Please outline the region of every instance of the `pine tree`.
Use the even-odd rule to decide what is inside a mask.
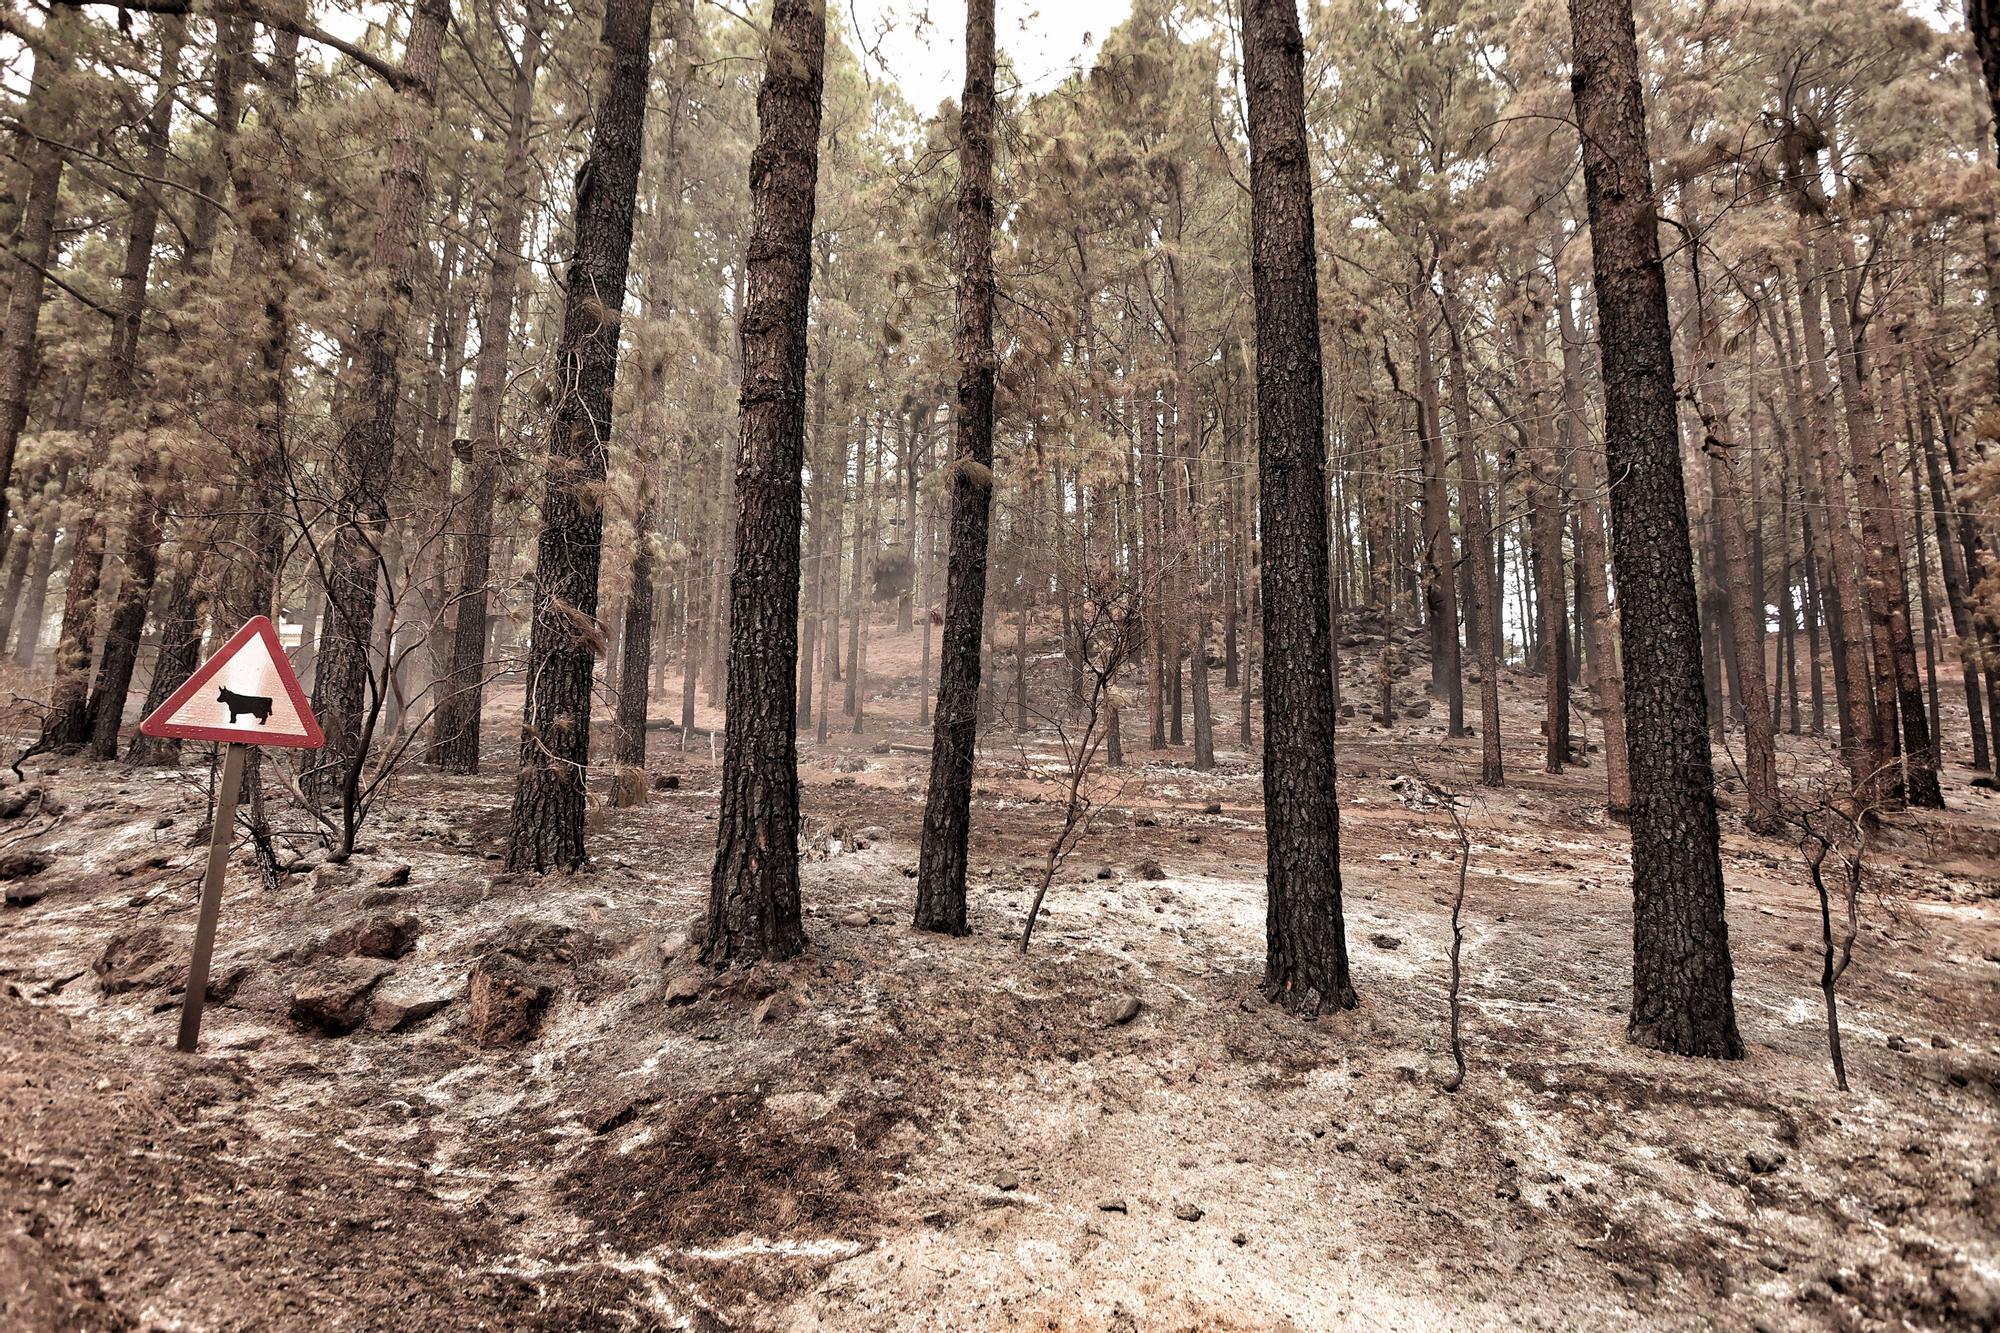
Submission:
[[[510,84],[502,169],[491,232],[485,291],[478,305],[480,343],[476,360],[464,464],[468,477],[458,556],[457,593],[451,621],[450,671],[433,725],[431,760],[447,773],[478,772],[485,682],[495,503],[501,465],[501,406],[509,371],[508,361],[521,268],[521,239],[527,209],[534,96],[544,48],[544,11],[541,0],[525,0],[518,48],[510,53],[514,76]]]
[[[1991,112],[1991,132],[1994,138],[1996,152],[2000,152],[2000,4],[1993,0],[1966,0],[1966,22],[1978,54]]]
[[[1249,105],[1252,211],[1252,280],[1255,301],[1264,660],[1264,783],[1267,817],[1267,955],[1262,989],[1271,1000],[1303,1013],[1353,1007],[1358,1000],[1350,979],[1342,913],[1335,778],[1332,632],[1329,624],[1321,349],[1312,195],[1303,104],[1303,45],[1293,0],[1245,0],[1242,44]]]
[[[959,272],[958,390],[946,600],[929,782],[920,855],[914,925],[954,936],[968,933],[965,885],[981,671],[980,648],[987,576],[988,532],[993,489],[995,360],[993,337],[994,278],[992,268],[995,37],[993,0],[968,0],[965,91],[960,104],[960,178],[956,219]]]
[[[805,451],[807,343],[826,40],[826,12],[821,0],[774,0],[764,78],[758,96],[759,142],[751,164],[752,219],[748,255],[748,306],[743,308],[741,425],[736,472],[735,563],[730,581],[726,727],[717,840],[702,956],[710,964],[745,964],[791,958],[805,947],[799,891],[799,812],[795,722],[803,468]]]
[[[451,15],[451,0],[419,0],[413,7],[403,60],[396,73],[396,107],[370,250],[371,279],[358,295],[355,343],[360,362],[359,403],[344,427],[335,462],[340,500],[325,573],[330,627],[319,653],[312,703],[328,742],[308,780],[308,789],[321,800],[351,801],[381,698],[374,628],[389,512],[387,490],[396,459],[405,357],[422,254],[420,243],[430,184],[424,161],[425,143],[435,115],[444,42]]]
[[[1571,88],[1582,139],[1604,383],[1606,452],[1611,476],[1612,556],[1622,603],[1646,611],[1621,618],[1633,803],[1631,816],[1634,899],[1633,997],[1628,1027],[1633,1042],[1678,1054],[1738,1059],[1745,1053],[1735,1018],[1703,680],[1691,543],[1678,444],[1674,369],[1631,0],[1569,0],[1575,54]]]
[[[608,0],[601,34],[607,73],[593,115],[590,152],[579,176],[562,329],[555,355],[561,376],[549,430],[528,683],[507,860],[509,870],[574,871],[584,867],[585,779],[589,764],[592,678],[601,639],[597,614],[603,531],[603,486],[607,474],[619,341],[644,134],[654,0]]]
[[[90,750],[96,758],[111,759],[118,754],[120,728],[158,568],[162,532],[163,470],[153,448],[147,447],[131,480],[122,562],[124,574],[107,623],[95,681],[87,707]],[[148,307],[148,290],[162,203],[158,186],[142,191],[133,209],[124,268],[120,281],[120,322],[115,333],[114,378],[129,380],[137,393],[141,324]],[[161,39],[154,103],[141,129],[144,174],[156,182],[165,178],[186,25],[185,18],[171,15],[160,22]],[[150,434],[163,417],[158,405],[140,408],[138,426]]]
[[[13,483],[18,443],[29,412],[46,273],[51,263],[66,156],[61,132],[73,109],[65,79],[69,62],[66,44],[72,39],[62,8],[54,10],[34,49],[34,65],[25,117],[28,140],[26,147],[26,195],[11,246],[5,320],[0,325],[0,503]],[[12,528],[0,524],[0,554],[4,552]]]

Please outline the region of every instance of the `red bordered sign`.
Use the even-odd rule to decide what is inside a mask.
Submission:
[[[270,619],[259,615],[247,623],[140,725],[142,733],[156,737],[313,749],[323,746],[323,735]]]

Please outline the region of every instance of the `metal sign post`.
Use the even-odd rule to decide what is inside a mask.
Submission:
[[[191,1054],[197,1045],[218,918],[223,894],[225,872],[233,840],[233,826],[248,745],[228,742],[212,824],[212,835],[176,1049]]]
[[[246,757],[250,745],[315,749],[325,741],[272,622],[261,615],[248,622],[140,725],[146,735],[215,742],[227,747],[212,825],[212,835],[177,1046],[184,1053],[196,1049]]]

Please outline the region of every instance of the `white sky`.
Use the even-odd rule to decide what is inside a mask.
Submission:
[[[963,89],[964,0],[829,0],[829,23],[841,25],[841,35],[870,61],[870,77],[888,77],[898,82],[915,110],[925,114]],[[997,45],[1028,89],[1038,91],[1060,81],[1072,68],[1087,66],[1108,31],[1130,16],[1131,0],[997,0]]]
[[[926,115],[962,92],[965,0],[828,0],[829,27],[867,60],[870,78],[897,81],[914,110]],[[1108,31],[1130,16],[1132,0],[996,0],[996,34],[999,51],[1030,91],[1040,91],[1060,81],[1072,68],[1087,67]],[[314,16],[333,34],[354,41],[365,28],[365,13],[329,5]]]

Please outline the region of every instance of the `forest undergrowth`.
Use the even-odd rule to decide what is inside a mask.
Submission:
[[[1854,1088],[1833,1090],[1818,999],[1818,912],[1795,852],[1725,824],[1728,910],[1747,1061],[1681,1062],[1624,1042],[1630,914],[1621,837],[1594,802],[1598,769],[1526,776],[1465,806],[1473,847],[1464,917],[1466,1082],[1450,1094],[1445,984],[1457,855],[1449,818],[1411,780],[1419,766],[1440,786],[1478,753],[1419,719],[1382,729],[1361,716],[1341,724],[1343,851],[1360,1008],[1306,1022],[1257,996],[1262,910],[1258,773],[1225,746],[1212,773],[1136,747],[1117,793],[1052,889],[1028,954],[1017,938],[1055,820],[1046,734],[989,733],[976,781],[970,938],[931,936],[907,928],[923,758],[890,749],[914,718],[804,755],[806,955],[712,985],[686,966],[714,829],[716,767],[701,744],[662,747],[643,807],[592,806],[593,870],[542,878],[502,870],[507,790],[497,778],[425,779],[426,802],[393,804],[349,863],[314,862],[268,893],[246,872],[230,891],[204,1055],[192,1063],[170,1050],[199,868],[200,774],[64,761],[29,774],[63,809],[35,841],[52,859],[0,936],[0,1116],[8,1125],[0,1283],[17,1326],[69,1328],[450,1320],[521,1327],[1309,1328],[1347,1320],[1399,1327],[1713,1326],[1975,1328],[1993,1319],[2000,1068],[1995,1005],[2000,795],[1954,782],[1953,809],[1885,822],[1842,1009]],[[1539,682],[1505,672],[1508,710],[1532,718]],[[546,992],[523,1010],[476,979]]]

